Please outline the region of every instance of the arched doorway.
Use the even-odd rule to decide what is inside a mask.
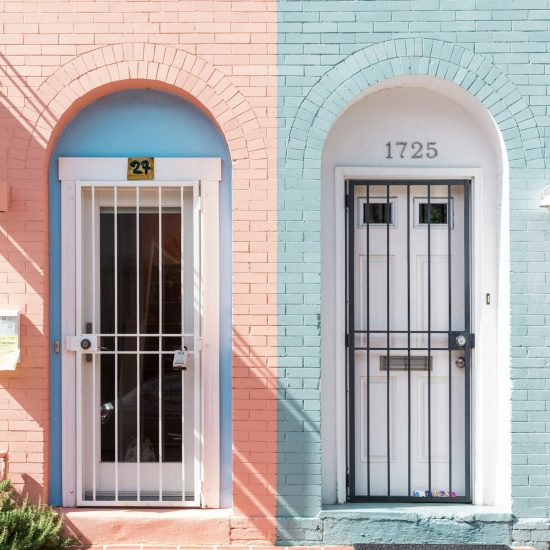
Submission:
[[[486,504],[507,503],[510,490],[495,481],[509,478],[509,453],[503,451],[509,443],[507,378],[508,263],[506,158],[497,127],[480,103],[457,86],[429,77],[399,77],[372,88],[341,114],[329,132],[322,156],[322,382],[323,502],[366,501],[474,502]]]
[[[215,296],[221,354],[216,351],[214,376],[229,381],[230,366],[230,177],[230,160],[227,146],[216,125],[194,105],[170,94],[140,88],[106,96],[85,108],[68,124],[56,145],[50,164],[52,267],[51,303],[52,334],[60,334],[61,354],[52,356],[52,502],[57,504],[148,505],[152,503],[201,505],[205,503],[200,491],[206,453],[216,462],[211,481],[220,477],[220,441],[210,441],[210,450],[205,450],[201,428],[205,418],[205,372],[193,358],[207,359],[200,346],[204,333],[205,285],[212,285],[208,297]],[[130,180],[125,168],[129,157],[154,158],[155,174],[152,180]],[[222,431],[230,439],[230,385],[223,385],[210,410],[225,424]],[[225,476],[210,485],[218,487],[215,502],[230,500],[230,443],[224,441],[221,454]],[[220,253],[219,259],[204,254],[202,241],[209,232]],[[188,351],[187,370],[179,369],[174,355],[176,350]],[[88,352],[76,351],[84,340],[91,342]],[[209,198],[209,183],[214,183],[217,191]]]

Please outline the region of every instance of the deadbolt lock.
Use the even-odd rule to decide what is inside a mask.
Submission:
[[[449,349],[453,349],[462,350],[466,349],[473,348],[475,341],[474,334],[470,333],[462,332],[449,332],[449,341],[448,343]]]
[[[87,338],[82,338],[80,342],[80,346],[83,350],[87,350],[91,348],[92,344],[91,340]]]

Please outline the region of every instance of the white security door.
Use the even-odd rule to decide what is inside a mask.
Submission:
[[[142,182],[89,183],[75,182],[76,337],[69,339],[69,348],[76,352],[77,505],[200,505],[200,489],[200,277],[198,183],[158,183]]]
[[[474,337],[470,334],[469,181],[348,181],[348,335],[350,455],[349,499],[354,500],[408,500],[466,502],[470,500],[469,387],[471,349]]]

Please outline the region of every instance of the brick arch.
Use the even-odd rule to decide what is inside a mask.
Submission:
[[[507,150],[510,168],[545,168],[545,161],[541,138],[533,113],[513,83],[494,65],[484,57],[460,46],[437,40],[419,38],[390,40],[366,47],[350,55],[332,68],[315,84],[301,103],[289,134],[286,156],[294,161],[320,160],[323,146],[329,130],[337,117],[349,103],[371,86],[397,76],[414,75],[434,76],[456,84],[478,99],[490,113],[501,130]]]
[[[267,153],[262,132],[255,113],[244,96],[227,76],[203,59],[175,47],[158,44],[135,43],[105,46],[85,53],[62,66],[43,82],[36,92],[36,101],[27,101],[21,115],[33,126],[31,142],[50,148],[65,120],[72,117],[83,106],[78,103],[84,97],[93,99],[96,91],[108,86],[110,91],[130,87],[135,83],[147,84],[185,94],[186,98],[207,112],[220,129],[227,142],[235,169],[265,168]]]

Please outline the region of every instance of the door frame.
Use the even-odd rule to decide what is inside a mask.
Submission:
[[[200,218],[200,235],[194,237],[200,240],[201,269],[200,277],[202,314],[201,319],[201,358],[200,423],[201,427],[200,462],[200,490],[202,507],[219,508],[220,484],[219,368],[219,189],[221,181],[221,158],[155,158],[155,178],[146,182],[153,186],[157,182],[177,184],[192,181],[199,181],[200,191],[198,210]],[[83,157],[61,157],[59,161],[59,179],[62,191],[61,202],[61,218],[62,236],[72,236],[62,240],[61,253],[61,316],[62,338],[61,346],[62,456],[62,505],[68,507],[76,506],[79,481],[77,477],[76,364],[76,353],[67,350],[68,338],[75,335],[76,283],[74,270],[76,258],[75,196],[76,182],[127,182],[127,158]]]
[[[475,229],[483,227],[483,172],[481,168],[379,167],[356,167],[335,167],[334,206],[335,228],[335,257],[343,260],[335,262],[335,283],[334,292],[337,330],[334,339],[336,352],[335,377],[335,390],[336,396],[334,421],[336,425],[336,492],[338,505],[347,502],[347,483],[348,455],[347,388],[346,374],[347,370],[346,325],[346,253],[346,209],[345,200],[347,179],[388,180],[470,179],[472,183],[471,204],[471,284],[472,332],[478,332],[481,325],[481,306],[483,293],[487,291],[488,270],[494,270],[498,267],[492,262],[483,261],[487,256],[482,237],[482,232]],[[487,346],[496,343],[497,326],[488,327],[484,326],[485,339],[476,338],[476,347],[472,349],[471,404],[471,471],[472,495],[474,504],[484,499],[477,490],[476,478],[482,474],[476,466],[482,463],[478,458],[478,452],[483,446],[479,444],[482,433],[475,429],[477,413],[481,413],[477,396],[483,392],[475,391],[483,386],[479,371],[475,367]],[[492,291],[497,295],[497,288]]]

